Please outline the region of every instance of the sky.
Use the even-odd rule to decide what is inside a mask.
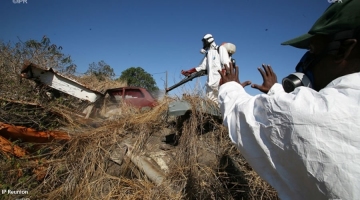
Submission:
[[[283,42],[306,33],[329,5],[328,0],[212,0],[63,0],[20,0],[0,0],[0,40],[4,42],[16,43],[20,40],[25,41],[31,39],[40,40],[45,35],[50,39],[52,43],[63,47],[62,51],[65,55],[70,55],[76,65],[78,73],[84,73],[88,68],[90,63],[103,60],[113,68],[117,78],[125,70],[130,67],[141,67],[152,75],[160,89],[165,89],[166,71],[168,75],[168,87],[180,81],[183,77],[180,72],[198,66],[203,57],[200,53],[202,46],[201,38],[208,33],[212,34],[217,44],[228,42],[235,44],[237,49],[233,57],[240,69],[240,81],[250,80],[254,83],[261,84],[263,79],[257,69],[262,63],[271,65],[280,84],[282,79],[294,71],[296,65],[306,51],[292,47],[279,45]],[[190,92],[203,87],[206,81],[206,77],[200,77],[168,93],[179,96],[184,92]],[[261,94],[258,90],[246,86],[246,91],[252,95]]]

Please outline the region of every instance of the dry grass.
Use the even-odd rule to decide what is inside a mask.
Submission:
[[[175,118],[167,117],[166,112],[171,98],[164,98],[160,105],[149,111],[141,111],[124,105],[120,116],[103,121],[94,126],[88,121],[82,121],[70,114],[69,110],[75,112],[79,109],[73,98],[66,101],[51,101],[44,99],[34,89],[35,85],[30,82],[26,84],[20,84],[17,76],[20,64],[10,64],[0,56],[0,75],[7,75],[0,85],[1,97],[8,99],[0,101],[1,121],[14,124],[21,122],[40,129],[64,127],[72,137],[68,143],[54,143],[43,145],[26,143],[14,140],[13,142],[31,153],[25,158],[9,158],[1,156],[0,188],[28,190],[29,194],[23,197],[33,199],[119,199],[130,200],[145,199],[277,199],[276,192],[256,174],[241,156],[236,148],[229,139],[226,128],[221,125],[221,120],[205,115],[194,108],[191,114],[181,118]],[[121,165],[114,162],[109,157],[125,144],[131,144],[133,148],[133,154],[147,156],[155,152],[163,152],[170,158],[167,163],[169,170],[163,183],[159,185],[155,184],[125,156]],[[178,145],[167,151],[163,151],[158,148],[163,130],[168,130],[180,136]],[[113,82],[97,83],[90,77],[82,77],[77,80],[92,83],[96,90],[123,86]],[[203,98],[191,95],[186,97],[195,108]],[[9,199],[20,198],[20,196],[4,195],[0,198]],[[11,82],[7,86],[1,85],[6,82]],[[13,100],[22,101],[14,104]]]
[[[104,92],[108,89],[113,88],[123,87],[127,86],[127,83],[122,82],[109,79],[106,79],[101,81],[94,75],[85,75],[78,77],[74,76],[73,78],[77,81],[85,85],[93,90],[95,90],[103,93]]]

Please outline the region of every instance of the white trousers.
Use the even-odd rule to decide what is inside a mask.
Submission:
[[[216,86],[211,86],[207,85],[206,90],[206,94],[207,98],[211,100],[212,101],[213,101],[218,105],[219,105],[218,102],[218,96],[219,92],[218,87],[219,89],[218,85]]]

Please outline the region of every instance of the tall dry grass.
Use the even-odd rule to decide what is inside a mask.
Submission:
[[[73,79],[87,86],[87,87],[100,92],[102,93],[106,91],[108,89],[122,87],[126,87],[127,85],[127,83],[125,82],[117,81],[110,79],[105,79],[101,81],[94,75],[83,75],[81,76],[73,76]]]
[[[131,143],[134,148],[133,153],[139,155],[147,155],[151,154],[152,145],[156,144],[153,139],[157,137],[159,131],[170,128],[175,131],[175,126],[169,125],[172,121],[166,121],[166,111],[168,102],[163,102],[160,106],[150,111],[129,113],[111,121],[106,121],[100,126],[96,128],[88,127],[78,127],[77,132],[68,143],[61,145],[50,144],[47,148],[53,147],[47,155],[41,155],[41,161],[37,166],[41,166],[45,176],[41,181],[36,180],[37,175],[29,173],[23,181],[14,185],[18,188],[29,188],[29,198],[54,199],[166,199],[277,199],[275,191],[262,181],[241,156],[228,139],[227,130],[215,119],[195,112],[189,118],[184,120],[179,141],[178,145],[167,152],[173,158],[169,164],[170,172],[166,174],[166,180],[160,185],[156,185],[126,157],[121,166],[115,163],[110,158],[112,153],[120,146],[125,143]],[[7,180],[15,180],[19,170],[24,174],[35,166],[24,163],[11,176],[7,175]],[[235,163],[239,168],[239,172],[235,172],[230,163]],[[3,167],[4,171],[11,171],[9,164],[9,168]],[[29,183],[34,184],[29,187]]]
[[[256,174],[241,156],[239,152],[229,139],[226,128],[221,125],[221,120],[201,113],[196,108],[198,103],[204,99],[198,92],[194,95],[190,92],[186,98],[193,106],[192,114],[177,119],[166,115],[169,102],[180,98],[164,98],[156,108],[146,111],[142,111],[123,105],[121,115],[111,119],[96,121],[83,121],[66,111],[74,104],[72,110],[76,111],[76,99],[68,99],[69,103],[58,101],[51,101],[41,96],[41,92],[35,90],[35,85],[30,81],[20,83],[18,76],[21,65],[21,59],[12,58],[8,51],[3,49],[0,54],[0,75],[7,75],[1,81],[1,98],[5,99],[0,102],[0,120],[7,123],[14,124],[21,122],[39,129],[56,128],[62,127],[71,135],[72,139],[65,143],[52,143],[43,145],[26,143],[15,139],[13,142],[28,151],[29,155],[23,158],[0,156],[0,188],[29,191],[28,195],[1,195],[2,199],[11,199],[23,197],[33,199],[122,199],[126,200],[143,199],[277,199],[276,192]],[[133,148],[133,154],[147,156],[157,152],[162,152],[170,158],[167,163],[169,170],[164,181],[159,185],[155,184],[125,156],[121,165],[112,161],[111,156],[116,152],[121,151],[124,144],[131,144]],[[160,150],[162,133],[166,130],[179,136],[178,144],[167,151]],[[106,83],[96,82],[90,77],[77,77],[78,82],[93,83],[89,87],[99,90],[121,86],[110,81]],[[57,121],[54,125],[48,125]]]

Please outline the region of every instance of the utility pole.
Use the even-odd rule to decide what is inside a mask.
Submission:
[[[165,89],[167,89],[168,85],[168,71],[166,71],[166,78],[165,85]]]

